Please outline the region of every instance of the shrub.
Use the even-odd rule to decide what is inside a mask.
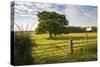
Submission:
[[[32,53],[32,49],[31,49],[34,45],[35,47],[35,44],[31,38],[30,33],[28,32],[15,32],[15,39],[14,52],[14,64],[17,65],[24,65],[33,64],[34,63],[34,59],[31,54],[32,54],[31,51]]]

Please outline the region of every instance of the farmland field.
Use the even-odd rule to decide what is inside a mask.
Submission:
[[[97,60],[97,53],[96,55],[97,51],[97,33],[93,32],[95,33],[91,32],[93,33],[87,33],[87,43],[88,41],[87,45],[86,42],[85,38],[86,34],[84,33],[72,33],[68,34],[56,35],[58,36],[54,39],[48,39],[49,35],[48,37],[48,34],[36,34],[32,33],[31,35],[33,40],[34,38],[36,45],[36,46],[31,49],[33,49],[32,54],[32,55],[35,59],[35,62],[36,64],[39,63],[37,64],[41,63],[39,64],[44,63],[52,63],[61,62],[65,62],[80,61],[84,61]],[[74,50],[73,54],[70,54],[70,44],[69,40],[71,39],[74,41],[72,42],[77,44],[73,44],[73,47],[75,47],[80,46],[77,48],[72,49]],[[78,43],[77,42],[81,42],[83,43]],[[93,44],[92,42],[93,40]]]
[[[50,40],[48,39],[49,35],[47,34],[43,34],[35,35],[37,34],[32,34],[32,36],[35,40],[37,44],[44,44],[48,43],[61,42],[66,41],[67,43],[69,39],[74,39],[72,40],[77,41],[84,40],[85,39],[85,35],[87,34],[84,33],[69,33],[71,34],[66,34],[58,35],[56,39],[52,39]],[[97,38],[97,33],[88,33],[88,40],[92,39],[90,40],[92,40]]]

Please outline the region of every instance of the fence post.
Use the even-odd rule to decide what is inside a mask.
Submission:
[[[70,44],[70,53],[73,54],[73,43],[72,39],[69,40]]]
[[[87,45],[87,30],[85,33],[85,45]]]

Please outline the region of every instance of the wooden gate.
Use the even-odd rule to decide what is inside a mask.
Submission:
[[[71,39],[69,39],[69,42],[64,42],[56,43],[42,44],[37,44],[37,46],[32,49],[32,55],[34,58],[35,63],[39,64],[40,62],[40,64],[43,63],[55,63],[56,62],[57,63],[62,62],[66,62],[67,60],[66,61],[67,57],[68,54],[73,54],[74,50],[76,50],[85,45],[86,45],[84,41],[80,42],[73,42],[73,40]],[[88,41],[88,44],[94,43],[97,41]]]

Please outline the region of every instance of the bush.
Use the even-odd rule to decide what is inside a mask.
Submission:
[[[30,33],[28,32],[15,32],[15,39],[14,52],[14,65],[24,65],[33,64],[34,63],[34,59],[31,54],[32,54],[31,51],[32,53],[32,49],[31,49],[34,45],[35,47],[35,44],[31,38]]]

